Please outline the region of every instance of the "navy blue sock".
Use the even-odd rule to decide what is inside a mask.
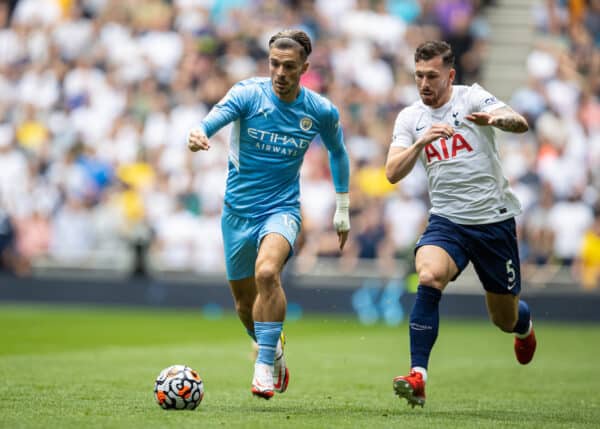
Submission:
[[[272,365],[274,364],[275,355],[277,343],[281,334],[283,322],[259,322],[255,321],[254,324],[257,341],[259,348],[257,359],[257,362]]]
[[[527,333],[528,329],[529,329],[531,316],[529,308],[526,302],[522,300],[519,301],[518,319],[513,331],[518,334],[523,334]]]
[[[246,330],[248,334],[255,342],[257,341],[256,336],[254,330],[246,329]]]
[[[419,285],[417,291],[415,303],[410,316],[410,330],[411,368],[418,367],[427,368],[430,354],[438,334],[439,322],[439,313],[438,309],[441,296],[441,291],[435,288],[423,285]]]

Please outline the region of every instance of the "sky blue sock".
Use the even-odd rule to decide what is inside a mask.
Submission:
[[[256,342],[257,340],[256,341],[256,336],[254,330],[246,329],[247,332],[250,337]]]
[[[526,302],[522,300],[519,301],[518,319],[513,331],[518,334],[524,334],[528,332],[531,317],[529,308]]]
[[[430,354],[438,334],[439,322],[439,302],[441,298],[441,291],[435,288],[423,285],[419,285],[417,290],[416,299],[410,317],[410,326],[409,330],[410,338],[411,360],[411,368],[418,367],[427,368]]]
[[[280,337],[283,325],[283,322],[260,322],[254,321],[254,330],[259,348],[257,360],[258,363],[263,363],[269,365],[273,365],[274,361],[277,343]]]

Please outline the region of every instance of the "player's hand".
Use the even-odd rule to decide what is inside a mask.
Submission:
[[[347,240],[350,229],[349,206],[349,193],[336,193],[336,210],[334,215],[333,224],[338,236],[338,240],[340,251],[342,251]]]
[[[453,127],[447,123],[436,123],[431,126],[421,137],[418,142],[424,147],[426,145],[441,138],[448,138],[452,136],[455,132]]]
[[[193,152],[196,152],[200,150],[209,150],[210,146],[208,138],[200,128],[192,128],[188,134],[187,144],[189,149]]]
[[[349,230],[345,231],[339,231],[337,232],[338,238],[338,242],[340,251],[342,251],[348,238],[349,232]]]
[[[484,112],[474,112],[464,117],[466,119],[477,124],[475,125],[484,126],[490,126],[494,124],[495,117],[488,113]]]

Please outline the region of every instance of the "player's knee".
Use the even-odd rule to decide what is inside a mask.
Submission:
[[[255,275],[256,277],[257,286],[261,287],[270,286],[276,286],[278,283],[279,275],[279,271],[275,265],[273,264],[264,263],[257,267]]]
[[[423,268],[418,272],[419,284],[422,285],[427,286],[442,290],[446,283],[442,276],[427,268]]]

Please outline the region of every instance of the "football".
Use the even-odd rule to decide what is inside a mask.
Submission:
[[[173,365],[162,370],[156,379],[154,386],[154,395],[158,405],[165,409],[185,409],[194,410],[201,402],[204,395],[204,387],[203,382],[198,372],[187,366],[183,365]]]

